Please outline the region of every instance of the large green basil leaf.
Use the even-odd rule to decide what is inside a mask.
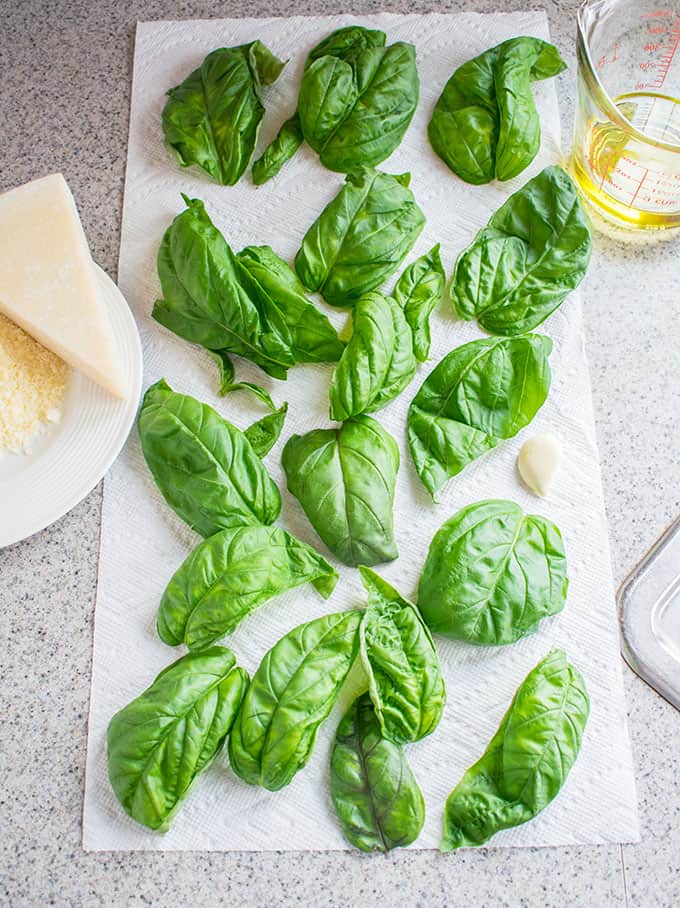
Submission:
[[[352,335],[333,374],[329,391],[331,420],[342,421],[365,412],[374,412],[386,405],[407,386],[415,374],[416,362],[413,352],[411,331],[400,306],[395,300],[375,291],[366,294],[357,301],[352,311]]]
[[[244,434],[259,457],[264,457],[271,449],[279,438],[284,425],[289,405],[285,401],[282,406],[252,424],[244,430]]]
[[[338,429],[316,429],[302,436],[293,435],[284,447],[282,462],[287,478],[288,490],[297,498],[318,535],[338,559],[348,565],[373,565],[393,560],[398,556],[393,529],[393,507],[396,477],[399,465],[399,450],[393,438],[372,417],[360,416],[347,421]]]
[[[162,379],[146,391],[138,419],[138,428],[144,457],[165,500],[176,513],[201,535],[208,537],[223,529],[243,525],[272,524],[280,514],[281,500],[279,491],[244,434],[209,406],[192,397],[174,392]]]
[[[293,270],[268,246],[249,246],[238,253],[237,258],[270,299],[269,311],[275,306],[290,332],[290,345],[295,361],[299,363],[312,362],[338,362],[343,352],[344,346],[326,315],[321,312],[307,299],[304,288]]]
[[[424,226],[425,218],[409,188],[410,174],[396,176],[360,167],[347,175],[344,186],[307,232],[295,260],[296,272],[307,289],[320,292],[331,305],[349,305],[365,293],[376,288],[395,271],[414,243]]]
[[[547,398],[551,376],[548,360],[553,341],[543,335],[529,334],[514,338],[492,338],[473,341],[456,348],[439,363],[426,379],[411,404],[408,415],[408,436],[411,453],[418,474],[433,498],[444,482],[458,473],[470,462],[495,446],[502,439],[510,438],[530,422]]]
[[[488,500],[469,505],[458,512],[439,529],[432,540],[419,585],[418,608],[433,633],[478,644],[494,645],[511,643],[536,630],[541,620],[562,610],[566,600],[568,585],[566,557],[560,531],[553,523],[538,515],[525,515],[517,503],[501,500]]]
[[[319,728],[332,709],[345,679],[355,661],[358,645],[358,629],[362,613],[358,610],[323,616],[295,628],[282,637],[264,657],[252,680],[240,709],[229,740],[229,758],[233,771],[247,783],[260,785],[269,790],[277,790],[287,785],[310,758]]]
[[[362,660],[369,679],[369,691],[384,738],[400,745],[417,741],[434,731],[442,716],[446,698],[444,682],[437,652],[431,636],[416,607],[404,598],[389,584],[372,570],[361,566],[360,571],[363,584],[368,594],[368,606],[362,621],[360,635]]]
[[[395,285],[392,295],[402,308],[407,322],[412,330],[414,355],[419,362],[424,362],[428,358],[431,343],[429,318],[442,296],[446,279],[440,256],[440,247],[438,243],[426,254],[417,259],[406,268]]]
[[[184,198],[188,208],[176,217],[164,235],[158,254],[157,266],[163,295],[154,305],[153,316],[158,322],[184,339],[201,345],[210,350],[237,354],[252,361],[273,377],[285,379],[288,368],[295,363],[288,329],[278,310],[267,306],[268,298],[237,259],[219,231],[212,223],[201,200]]]
[[[432,147],[452,171],[468,183],[477,184],[487,183],[493,179],[508,180],[518,175],[533,161],[540,147],[540,122],[531,90],[531,82],[552,77],[563,71],[566,65],[553,45],[534,37],[520,37],[507,40],[470,60],[457,69],[449,80],[435,107],[428,131]]]
[[[235,718],[248,684],[248,674],[236,665],[233,653],[226,648],[214,647],[201,653],[187,654],[162,671],[147,690],[114,715],[108,727],[107,746],[109,779],[116,796],[126,813],[138,822],[152,829],[167,831],[175,814],[198,776],[209,764],[221,748]]]
[[[583,676],[568,662],[565,652],[554,650],[528,674],[518,689],[506,714],[481,759],[468,770],[447,800],[441,851],[450,851],[461,847],[482,845],[497,832],[529,821],[544,809],[558,794],[579,753],[583,733],[589,714],[589,701]]]
[[[264,526],[248,526],[220,531],[198,545],[175,573],[164,592],[157,615],[157,629],[162,641],[173,646],[184,643],[191,649],[203,649],[234,630],[245,617],[269,599],[295,587],[310,582],[325,599],[331,595],[338,578],[337,572],[315,550],[278,527]]]
[[[591,252],[591,238],[588,220],[572,181],[561,167],[551,166],[544,170],[508,199],[494,214],[472,243],[458,258],[451,287],[451,299],[458,315],[467,320],[476,318],[481,326],[490,333],[509,336],[525,333],[540,324],[559,306],[570,291],[579,285],[587,270]]]
[[[354,701],[338,726],[330,764],[330,792],[335,812],[345,836],[351,844],[366,852],[378,851],[386,852],[394,848],[407,846],[417,839],[424,824],[425,806],[422,794],[402,748],[384,738],[369,696],[365,694]]]
[[[262,185],[277,174],[285,163],[292,158],[304,140],[301,128],[299,115],[296,111],[294,115],[283,123],[275,139],[264,151],[261,157],[254,162],[252,169],[252,177],[255,185]]]
[[[233,185],[240,179],[252,156],[264,110],[259,94],[260,86],[269,85],[277,79],[285,63],[277,58],[259,40],[246,45],[215,50],[206,57],[200,67],[194,71],[178,86],[168,91],[169,98],[163,110],[162,122],[166,143],[175,150],[182,166],[197,165],[221,185]]]

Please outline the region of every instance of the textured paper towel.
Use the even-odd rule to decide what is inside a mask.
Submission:
[[[406,595],[413,594],[430,539],[442,522],[461,506],[484,498],[507,497],[555,521],[563,532],[569,561],[570,593],[564,613],[543,623],[540,632],[512,646],[489,650],[438,640],[448,693],[446,713],[436,733],[407,750],[427,802],[427,823],[415,848],[433,848],[438,844],[444,800],[466,768],[479,757],[525,674],[554,646],[563,646],[585,676],[593,705],[580,756],[561,794],[536,821],[496,836],[493,846],[517,846],[628,841],[637,838],[637,816],[623,693],[607,536],[578,293],[540,328],[554,338],[550,398],[530,427],[470,466],[445,489],[440,505],[433,505],[416,477],[405,442],[405,411],[424,377],[449,349],[481,335],[475,324],[457,322],[445,303],[433,318],[433,355],[404,394],[376,416],[398,441],[403,457],[396,490],[395,521],[400,558],[379,570]],[[216,368],[207,355],[159,327],[149,316],[158,289],[154,258],[164,229],[183,207],[180,192],[205,200],[208,211],[234,249],[267,242],[291,262],[307,227],[339,189],[344,177],[325,171],[312,151],[303,148],[274,181],[255,189],[247,175],[236,188],[218,187],[196,173],[179,168],[163,145],[159,121],[166,89],[178,83],[213,48],[261,39],[278,55],[291,61],[276,85],[268,91],[260,149],[295,107],[297,87],[306,52],[329,31],[352,20],[387,30],[388,41],[405,40],[416,43],[421,84],[420,106],[402,145],[382,167],[391,173],[412,172],[412,188],[428,220],[411,259],[439,241],[448,274],[457,255],[503,200],[545,165],[559,159],[559,116],[554,81],[535,85],[543,132],[543,148],[533,167],[514,182],[473,188],[454,177],[432,152],[426,140],[426,121],[448,75],[466,59],[507,37],[526,33],[548,38],[547,21],[542,13],[499,15],[333,17],[139,24],[137,35],[119,281],[138,319],[144,346],[146,387],[163,375],[174,388],[206,400],[242,428],[263,414],[247,393],[218,398]],[[347,848],[328,803],[327,767],[334,728],[361,680],[354,676],[321,732],[311,760],[287,788],[275,794],[244,784],[233,775],[222,755],[200,779],[165,837],[150,833],[126,818],[113,797],[106,777],[105,730],[112,714],[141,691],[179,653],[160,642],[154,631],[155,610],[165,584],[198,539],[163,503],[144,464],[135,432],[106,480],[96,621],[83,837],[86,849],[330,850]],[[307,619],[364,602],[356,571],[340,566],[341,581],[328,603],[307,586],[262,606],[226,641],[251,673],[281,634]],[[276,481],[285,488],[279,457],[287,436],[327,424],[329,366],[296,366],[285,383],[274,381],[237,359],[238,377],[266,384],[277,402],[289,401],[290,409],[282,439],[265,460]],[[530,434],[548,429],[561,437],[567,457],[553,493],[545,500],[536,499],[519,483],[514,463],[520,446]],[[295,500],[285,492],[280,523],[327,555]],[[347,315],[334,309],[329,315],[339,328]]]

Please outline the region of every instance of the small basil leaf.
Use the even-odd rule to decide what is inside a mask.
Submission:
[[[314,61],[325,56],[332,56],[348,61],[353,61],[365,48],[382,47],[386,44],[386,36],[383,31],[368,29],[362,26],[351,25],[337,29],[325,38],[310,51],[305,66],[309,67]]]
[[[182,166],[197,165],[220,184],[233,185],[240,179],[252,156],[264,110],[259,94],[259,87],[275,81],[285,64],[277,58],[259,40],[250,44],[215,50],[179,85],[168,92],[169,97],[161,116],[166,143],[175,151]]]
[[[537,630],[540,620],[563,610],[568,588],[566,557],[560,531],[553,523],[537,515],[525,515],[517,504],[510,501],[490,500],[469,505],[458,512],[439,529],[432,540],[419,585],[418,608],[433,633],[478,644],[495,645],[510,643]]]
[[[276,137],[264,151],[261,157],[255,161],[252,167],[252,177],[255,185],[261,185],[276,176],[285,163],[292,158],[304,140],[300,125],[300,119],[296,110],[295,114],[283,123]]]
[[[589,713],[589,701],[583,677],[568,661],[563,651],[554,650],[530,672],[518,689],[498,729],[480,760],[469,769],[447,800],[441,850],[446,852],[465,846],[477,846],[483,844],[499,831],[522,824],[534,818],[557,796],[577,758]]]
[[[514,338],[492,338],[473,341],[456,348],[439,363],[426,379],[410,405],[407,422],[409,444],[416,471],[433,498],[442,485],[474,459],[495,446],[500,440],[510,438],[530,422],[547,398],[551,376],[548,360],[553,341],[541,335],[529,334]]]
[[[247,783],[260,785],[275,792],[290,783],[295,774],[305,766],[311,755],[319,728],[332,710],[341,688],[355,660],[358,644],[359,610],[323,616],[295,628],[282,637],[264,657],[252,680],[240,709],[229,740],[229,761],[234,772]]]
[[[260,386],[249,382],[236,382],[234,366],[228,354],[224,351],[216,351],[208,350],[209,355],[218,366],[220,377],[219,395],[223,397],[232,392],[244,390],[248,390],[261,400],[272,412],[276,409],[272,399],[268,392]]]
[[[378,851],[385,852],[397,847],[404,847],[416,840],[424,824],[425,806],[422,794],[402,748],[384,738],[369,697],[365,694],[353,702],[338,727],[330,765],[330,793],[336,815],[345,836],[351,844],[366,852]]]
[[[588,219],[571,180],[562,168],[553,166],[545,169],[506,201],[495,213],[468,248],[458,257],[450,292],[455,311],[464,319],[476,318],[483,328],[493,334],[510,336],[524,333],[541,324],[562,302],[570,290],[578,286],[585,275],[591,255],[591,239]]]
[[[333,56],[324,56],[315,60],[310,66],[306,67],[300,88],[298,103],[301,129],[306,140],[313,149],[318,152],[322,151],[326,142],[335,130],[347,117],[357,101],[358,93],[354,71],[351,65],[343,60]]]
[[[417,360],[422,363],[428,358],[430,347],[430,329],[429,322],[430,316],[442,297],[446,279],[440,256],[440,247],[438,243],[426,254],[417,259],[406,268],[395,285],[392,295],[403,310],[406,320],[412,331],[414,353]]]
[[[114,715],[108,727],[107,738],[108,773],[114,793],[128,815],[149,828],[165,832],[199,774],[207,767],[221,748],[235,718],[248,684],[248,675],[242,668],[236,667],[233,653],[226,648],[214,647],[201,653],[189,653],[163,670],[146,691]]]
[[[374,420],[366,416],[359,416],[347,421],[338,429],[318,429],[301,436],[293,435],[284,447],[282,462],[287,478],[288,490],[298,499],[310,522],[322,540],[339,560],[348,565],[373,565],[393,560],[398,556],[393,529],[393,507],[396,476],[399,465],[399,450],[393,438]]]
[[[244,430],[244,434],[259,457],[264,457],[271,449],[279,438],[284,425],[289,404],[285,402],[281,407],[252,424]]]
[[[368,594],[368,607],[362,620],[360,636],[362,660],[369,679],[369,691],[383,735],[388,740],[398,744],[404,744],[417,741],[433,732],[441,719],[446,699],[445,688],[438,655],[431,636],[416,607],[399,595],[395,589],[372,570],[361,566],[360,571],[363,584]]]
[[[138,427],[144,457],[165,500],[176,513],[201,535],[208,537],[222,529],[236,526],[274,523],[282,505],[279,491],[244,434],[210,407],[191,397],[174,392],[163,379],[146,391],[138,419]]]
[[[172,647],[184,643],[191,649],[203,649],[234,630],[246,616],[273,597],[310,581],[325,599],[329,597],[338,579],[337,573],[315,550],[278,527],[248,526],[218,532],[198,545],[174,574],[163,594],[157,616],[157,627],[160,638]]]
[[[395,176],[360,167],[347,175],[344,186],[307,232],[295,260],[297,275],[308,290],[321,292],[326,301],[334,305],[349,305],[365,293],[376,288],[394,272],[413,245],[424,225],[425,219],[409,187],[409,174]]]

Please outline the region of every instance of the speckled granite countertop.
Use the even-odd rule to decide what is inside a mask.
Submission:
[[[28,541],[0,552],[0,658],[0,904],[9,906],[256,905],[355,906],[399,899],[403,905],[611,906],[678,906],[680,885],[680,715],[626,669],[625,676],[638,784],[643,841],[636,846],[467,852],[445,859],[423,851],[370,859],[349,853],[288,854],[84,854],[79,846],[101,489],[96,490],[64,519]],[[0,191],[56,169],[64,172],[76,197],[95,259],[115,277],[125,162],[134,25],[135,20],[344,12],[348,6],[326,0],[239,3],[88,0],[0,0],[0,124]],[[587,337],[615,572],[618,583],[680,509],[680,252],[679,239],[635,246],[599,235],[585,288]],[[573,62],[576,0],[466,0],[442,3],[356,0],[354,11],[507,11],[539,5],[547,9],[555,41]],[[565,74],[558,82],[567,138],[573,106],[573,75]]]

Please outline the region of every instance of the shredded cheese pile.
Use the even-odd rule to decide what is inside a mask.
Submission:
[[[43,421],[58,421],[60,414],[59,408],[66,390],[68,367],[59,357],[46,349],[6,317],[0,313],[0,450],[21,451]]]

